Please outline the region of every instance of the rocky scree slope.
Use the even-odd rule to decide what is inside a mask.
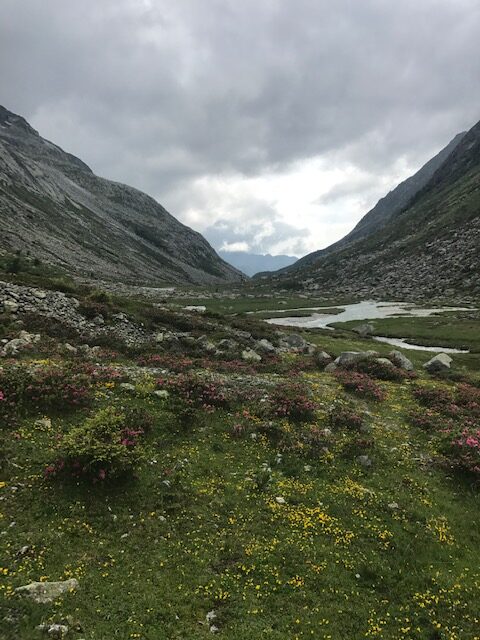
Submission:
[[[2,227],[0,247],[8,251],[17,250],[30,251],[35,257],[63,267],[69,272],[84,276],[94,275],[106,279],[136,283],[194,283],[203,284],[240,281],[245,277],[221,259],[201,235],[178,221],[151,197],[131,187],[96,176],[85,163],[43,138],[21,117],[0,106],[0,220]]]
[[[480,122],[465,134],[424,186],[418,190],[404,207],[392,215],[386,224],[356,241],[331,252],[324,252],[316,258],[269,276],[279,286],[286,285],[328,293],[381,297],[402,297],[411,301],[428,296],[468,299],[480,298],[480,145]]]

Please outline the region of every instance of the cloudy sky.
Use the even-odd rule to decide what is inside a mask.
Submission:
[[[0,104],[27,118],[40,133],[86,161],[97,174],[136,186],[154,196],[179,219],[205,234],[215,247],[299,255],[326,246],[344,235],[381,196],[422,165],[458,132],[470,127],[480,118],[480,0],[191,0],[0,0]]]

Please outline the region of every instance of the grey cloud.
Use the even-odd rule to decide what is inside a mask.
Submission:
[[[188,192],[190,182],[202,176],[237,173],[251,176],[282,169],[301,159],[321,155],[334,161],[347,161],[375,173],[403,157],[411,166],[419,166],[459,131],[472,125],[479,118],[480,90],[480,4],[475,0],[406,0],[398,4],[377,0],[296,0],[290,3],[279,0],[175,0],[85,0],[76,3],[63,0],[3,0],[0,7],[0,76],[2,91],[1,103],[28,118],[42,133],[89,163],[97,173],[133,184],[168,203],[180,186]]]

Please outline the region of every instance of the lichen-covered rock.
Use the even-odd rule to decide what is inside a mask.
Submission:
[[[56,599],[60,596],[64,594],[78,589],[79,585],[77,580],[73,578],[64,581],[52,582],[33,582],[24,586],[18,587],[15,591],[20,594],[25,595],[33,600],[34,602],[42,604],[48,603]]]
[[[249,348],[248,348],[242,351],[242,359],[249,362],[260,362],[263,358],[257,353],[253,350]]]

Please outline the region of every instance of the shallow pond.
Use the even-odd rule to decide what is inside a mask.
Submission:
[[[468,311],[472,309],[461,307],[450,307],[420,308],[411,303],[399,302],[385,302],[368,300],[357,303],[339,306],[343,309],[340,313],[334,314],[327,312],[322,313],[322,309],[331,309],[331,307],[313,307],[311,316],[293,317],[288,317],[285,311],[285,317],[266,319],[268,323],[285,326],[308,328],[334,329],[330,325],[337,322],[343,322],[355,320],[363,321],[393,317],[427,317],[436,313],[447,311]],[[407,349],[414,349],[435,352],[468,353],[468,351],[431,346],[428,347],[407,342],[406,339],[377,337],[378,341],[384,342]]]

